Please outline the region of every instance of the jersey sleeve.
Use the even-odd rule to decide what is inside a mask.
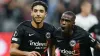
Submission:
[[[15,43],[20,44],[21,43],[21,39],[22,39],[24,33],[23,30],[22,26],[18,26],[13,35],[11,41],[11,43]]]
[[[96,46],[97,42],[91,35],[88,36],[89,38],[88,37],[89,45],[94,48]]]

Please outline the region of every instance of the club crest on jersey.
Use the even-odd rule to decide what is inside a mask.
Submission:
[[[45,36],[47,36],[45,37],[49,39],[51,37],[51,33],[49,32],[47,32]]]
[[[71,47],[74,47],[76,45],[76,41],[75,40],[71,40],[69,43]]]

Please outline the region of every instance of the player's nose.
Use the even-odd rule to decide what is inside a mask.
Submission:
[[[64,21],[62,21],[62,24],[65,25],[67,23]]]

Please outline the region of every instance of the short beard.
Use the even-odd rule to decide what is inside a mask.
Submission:
[[[36,21],[33,17],[32,22],[33,20],[36,24],[40,24],[42,22],[36,22]]]

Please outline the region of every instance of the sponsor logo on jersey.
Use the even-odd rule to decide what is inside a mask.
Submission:
[[[29,44],[30,46],[34,46],[36,50],[37,49],[45,49],[47,45],[47,43],[43,43],[38,41],[36,42],[32,41],[34,40],[29,40]]]
[[[69,43],[71,47],[74,47],[76,45],[76,41],[75,40],[71,40]]]
[[[75,54],[75,50],[72,50],[74,51],[63,49],[62,51],[60,48],[60,52],[64,54],[65,56],[68,55],[74,55]]]
[[[31,47],[32,45],[37,46],[46,46],[47,44],[46,43],[42,43],[38,41],[39,42],[34,42],[33,40],[29,40]]]

